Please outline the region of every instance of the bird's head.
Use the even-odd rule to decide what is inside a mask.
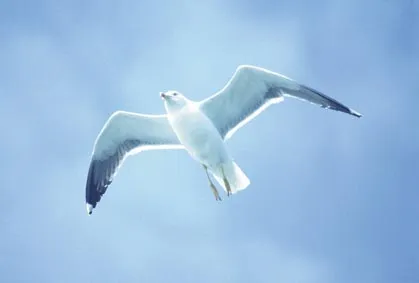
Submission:
[[[160,92],[161,97],[164,101],[165,107],[168,112],[179,110],[185,106],[188,102],[188,99],[178,91],[168,91],[166,92]]]

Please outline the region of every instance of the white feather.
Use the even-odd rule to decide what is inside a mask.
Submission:
[[[259,67],[243,65],[238,67],[235,73],[224,87],[214,95],[200,102],[201,111],[207,115],[219,131],[224,139],[228,139],[241,127],[253,119],[269,106],[283,101],[285,97],[291,97],[306,101],[323,107],[348,113],[359,117],[360,114],[352,110],[335,100],[315,90],[302,85],[291,79],[283,75]]]

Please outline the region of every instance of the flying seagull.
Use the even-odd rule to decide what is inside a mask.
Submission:
[[[103,127],[95,142],[87,178],[86,189],[86,202],[88,215],[90,214],[106,191],[126,157],[142,151],[156,149],[185,149],[193,159],[200,163],[205,171],[212,191],[216,200],[222,200],[210,177],[210,173],[223,188],[228,196],[246,188],[251,183],[245,174],[233,160],[225,146],[225,141],[231,137],[237,130],[259,114],[270,105],[278,103],[289,97],[300,99],[330,109],[350,114],[357,117],[362,117],[359,113],[318,91],[297,82],[283,75],[258,67],[247,65],[241,65],[236,70],[234,74],[225,86],[214,95],[200,102],[191,101],[178,91],[160,92],[167,113],[163,115],[149,115],[120,111],[113,113]]]

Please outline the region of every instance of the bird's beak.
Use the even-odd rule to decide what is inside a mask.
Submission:
[[[161,92],[160,91],[160,95],[162,99],[166,99],[166,97],[167,97],[165,93]]]

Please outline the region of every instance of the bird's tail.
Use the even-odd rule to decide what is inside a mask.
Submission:
[[[213,174],[218,183],[222,186],[226,192],[226,187],[223,176],[223,173],[229,184],[232,192],[234,194],[240,191],[245,189],[250,183],[250,181],[243,171],[239,167],[235,162],[229,162],[229,163],[221,165],[219,170]]]

